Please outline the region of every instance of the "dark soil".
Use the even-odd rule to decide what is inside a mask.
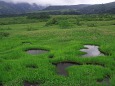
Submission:
[[[100,63],[95,63],[91,62],[93,63],[85,63],[88,65],[95,65],[103,67],[105,67],[105,65]]]
[[[0,82],[0,86],[3,86],[2,82],[1,84]]]
[[[33,44],[30,42],[22,42],[22,44]]]
[[[40,84],[36,83],[24,82],[24,86],[40,86],[38,85]]]
[[[106,77],[102,80],[97,80],[97,82],[101,84],[105,84],[106,86],[110,86],[110,77],[108,76]]]
[[[27,68],[35,69],[39,67],[36,65],[26,65]]]

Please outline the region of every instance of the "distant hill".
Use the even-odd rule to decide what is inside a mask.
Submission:
[[[91,6],[87,4],[81,4],[79,5],[69,5],[57,6],[50,6],[44,9],[45,10],[50,10],[48,11],[53,10],[78,10],[83,8],[86,7]]]
[[[80,9],[80,12],[83,14],[94,14],[107,13],[115,13],[115,2],[110,2],[112,3],[102,4],[93,5]]]
[[[39,6],[36,4],[31,4],[33,5],[26,3],[17,3],[17,4],[5,2],[4,1],[0,1],[0,15],[7,14],[20,14],[34,11],[42,10],[44,7],[43,6]]]
[[[67,6],[69,5],[59,6],[50,6],[44,9],[46,12],[46,10],[49,11],[56,10],[54,11],[58,10],[56,11],[67,10],[75,10],[79,12],[79,14],[95,14],[108,13],[114,13],[115,15],[115,2],[110,2],[112,3],[100,4],[91,5],[85,4],[77,5],[73,5]]]
[[[0,1],[0,15],[4,15],[15,14],[24,14],[29,13],[36,12],[40,11],[38,12],[46,12],[50,14],[57,15],[64,14],[62,15],[71,14],[69,15],[75,14],[73,15],[82,14],[97,14],[110,13],[115,14],[115,2],[108,3],[104,4],[100,4],[92,5],[87,4],[73,5],[69,5],[53,6],[48,6],[48,7],[35,4],[34,2],[34,4],[24,3],[16,3],[18,4],[6,2],[2,1]]]

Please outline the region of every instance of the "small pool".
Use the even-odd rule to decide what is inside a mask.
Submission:
[[[80,51],[85,52],[87,53],[81,56],[85,57],[91,57],[100,56],[104,56],[104,54],[99,51],[99,46],[91,45],[85,45],[83,46],[87,49],[81,49]]]

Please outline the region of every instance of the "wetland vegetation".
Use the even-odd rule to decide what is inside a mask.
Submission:
[[[53,15],[47,16],[44,20],[44,18],[27,16],[0,18],[0,86],[115,86],[115,15],[107,14],[100,15],[96,14],[97,15]],[[98,55],[94,58],[90,57],[86,58],[81,57],[87,53],[79,51],[84,48],[84,45],[92,45],[99,46],[99,51],[105,55]],[[64,69],[62,70],[60,75],[60,69]],[[35,55],[30,55],[32,54],[37,54]],[[27,53],[32,53],[30,54]]]

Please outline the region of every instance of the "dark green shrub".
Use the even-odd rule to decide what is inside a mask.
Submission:
[[[39,67],[35,64],[29,64],[25,66],[28,68],[33,68],[31,69],[37,68]]]
[[[0,25],[6,25],[8,24],[4,22],[0,22]]]
[[[55,55],[51,54],[50,53],[49,58],[53,58],[54,56]]]
[[[45,25],[47,26],[52,25],[54,25],[58,23],[58,20],[55,18],[50,19],[49,21],[47,21]]]
[[[0,81],[0,86],[3,86],[2,81]]]
[[[32,14],[27,16],[28,19],[46,19],[50,18],[50,15],[45,13],[41,13],[37,14]]]
[[[40,15],[39,13],[39,18],[42,19],[46,19],[50,18],[50,15],[45,13],[41,13]]]
[[[5,32],[0,32],[0,38],[7,37],[9,36],[9,33]]]
[[[58,23],[60,27],[60,28],[65,29],[71,28],[73,25],[71,22],[64,20],[59,21]]]
[[[81,20],[76,20],[76,24],[79,26],[81,26],[82,25],[80,21]]]

